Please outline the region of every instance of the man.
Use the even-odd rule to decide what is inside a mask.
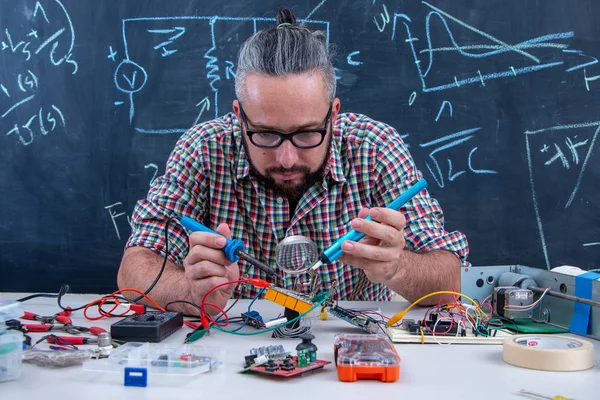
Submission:
[[[412,301],[429,292],[460,288],[460,266],[467,265],[468,245],[463,233],[444,231],[442,210],[425,189],[397,212],[384,207],[422,177],[400,136],[391,126],[358,114],[340,114],[340,100],[335,97],[336,78],[324,35],[295,24],[295,18],[289,10],[279,10],[277,27],[258,32],[243,45],[238,56],[235,99],[232,113],[194,127],[180,138],[168,161],[165,173],[150,189],[147,198],[137,203],[132,220],[133,232],[128,242],[118,276],[118,287],[148,288],[160,271],[166,249],[164,228],[167,219],[188,216],[201,222],[228,238],[243,239],[247,252],[273,266],[277,243],[289,235],[304,235],[313,240],[321,252],[351,228],[366,234],[360,242],[347,241],[343,245],[344,254],[338,261],[317,269],[325,290],[336,287],[338,299],[371,300],[390,300],[392,290]],[[223,283],[239,279],[240,274],[272,280],[247,262],[230,263],[221,250],[226,240],[220,235],[198,232],[188,235],[178,223],[172,222],[168,231],[168,260],[163,274],[149,295],[162,306],[177,299],[199,304],[208,290]],[[214,291],[206,301],[221,307],[233,296],[255,296],[256,291],[242,293],[235,285],[226,285]],[[308,280],[308,273],[297,277],[286,275],[278,285],[300,290]],[[179,303],[170,308],[197,314],[193,307]]]

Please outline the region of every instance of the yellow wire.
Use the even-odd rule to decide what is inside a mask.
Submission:
[[[464,294],[458,292],[450,291],[436,291],[421,297],[417,300],[409,305],[406,309],[396,314],[389,319],[386,326],[393,326],[404,317],[409,310],[422,301],[428,298],[436,295],[449,294],[460,296],[465,298],[475,305],[477,310],[481,312],[485,317],[489,317],[479,306],[477,302],[468,296]]]

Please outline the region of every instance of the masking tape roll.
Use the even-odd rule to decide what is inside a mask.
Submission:
[[[591,342],[577,338],[557,335],[516,335],[505,338],[503,345],[503,358],[506,363],[525,368],[548,371],[578,371],[592,368],[595,364],[594,346]]]

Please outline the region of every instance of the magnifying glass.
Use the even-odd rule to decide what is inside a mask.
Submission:
[[[317,261],[319,254],[316,244],[310,239],[301,235],[293,235],[285,238],[276,246],[276,265],[284,272],[291,275],[298,275],[308,271],[313,264]]]

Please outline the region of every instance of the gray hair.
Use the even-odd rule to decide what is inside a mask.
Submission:
[[[243,44],[238,55],[235,82],[236,97],[242,101],[245,88],[245,79],[248,73],[254,72],[270,76],[279,77],[316,71],[322,75],[330,102],[335,99],[336,89],[336,76],[332,61],[333,57],[331,49],[327,49],[327,37],[322,31],[313,31],[304,25],[295,25],[296,17],[288,9],[280,9],[277,15],[277,27],[258,31]]]

